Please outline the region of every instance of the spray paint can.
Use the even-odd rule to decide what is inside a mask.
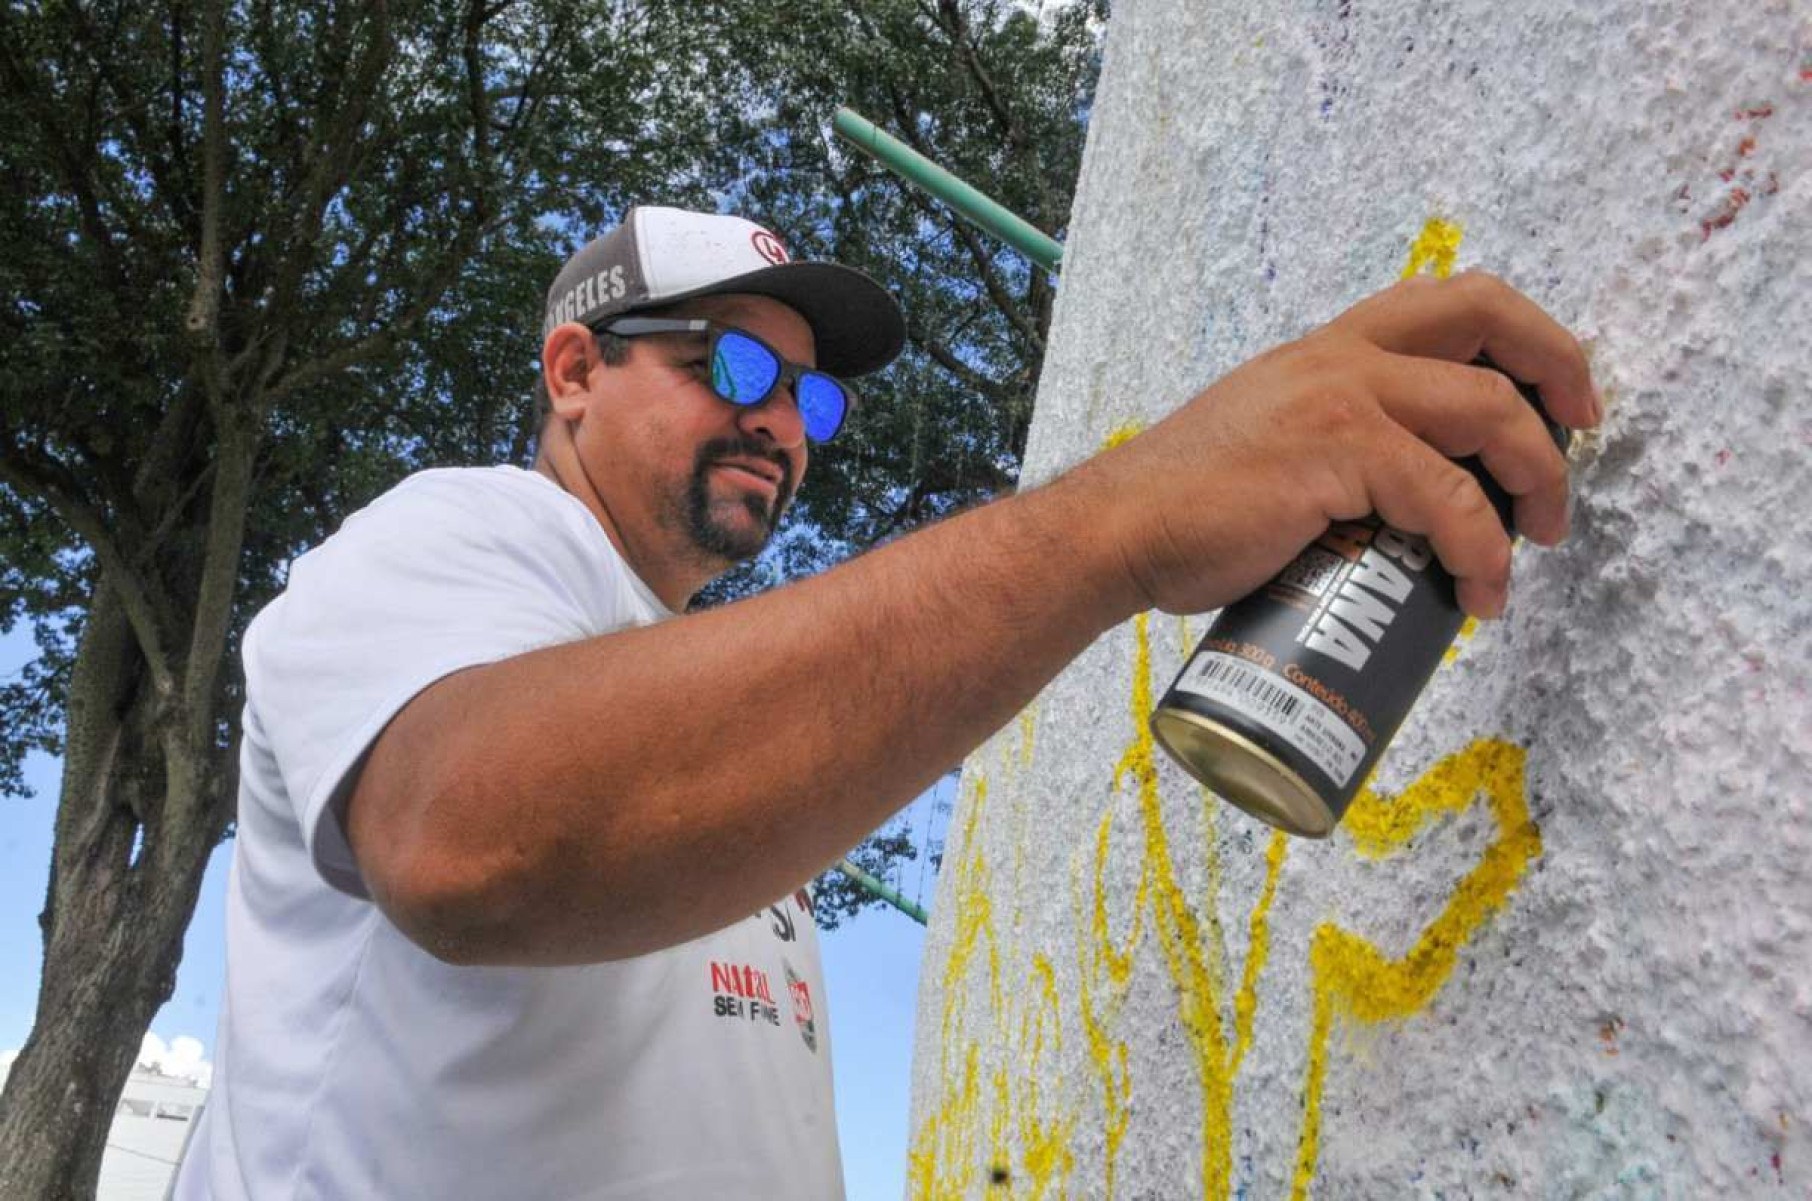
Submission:
[[[1375,517],[1334,524],[1262,588],[1222,610],[1150,718],[1154,737],[1190,774],[1231,803],[1292,834],[1325,838],[1337,824],[1440,663],[1464,621],[1453,582],[1424,538],[1393,529]],[[1512,502],[1475,457],[1458,462],[1475,476],[1511,534]],[[1568,432],[1541,413],[1550,435],[1565,454]],[[1534,390],[1518,383],[1519,392],[1542,413]]]

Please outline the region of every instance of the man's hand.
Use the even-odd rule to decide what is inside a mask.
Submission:
[[[1482,353],[1517,379],[1536,386],[1550,417],[1574,429],[1595,426],[1602,415],[1579,343],[1530,300],[1491,275],[1468,273],[1445,280],[1417,277],[1364,300],[1310,335],[1256,358],[1213,385],[1154,428],[1076,470],[1096,491],[1102,536],[1118,539],[1133,607],[1192,613],[1217,608],[1255,589],[1332,522],[1377,513],[1393,527],[1427,536],[1457,583],[1461,607],[1482,618],[1502,614],[1508,582],[1511,544],[1478,482],[1450,460],[1476,454],[1515,501],[1516,529],[1535,542],[1552,546],[1567,534],[1567,469],[1539,419],[1502,373],[1467,365]]]

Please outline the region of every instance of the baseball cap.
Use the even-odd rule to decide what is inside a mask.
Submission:
[[[804,318],[813,331],[818,368],[835,375],[856,376],[880,369],[898,355],[905,341],[905,317],[891,294],[868,275],[851,268],[828,262],[796,262],[773,232],[743,218],[655,206],[633,206],[618,227],[586,244],[568,260],[555,279],[547,297],[542,337],[562,322],[573,321],[595,328],[608,318],[695,297],[732,293],[764,295],[785,303]]]

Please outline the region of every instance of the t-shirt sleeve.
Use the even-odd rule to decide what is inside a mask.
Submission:
[[[286,591],[260,614],[247,633],[244,652],[248,699],[317,871],[329,885],[355,896],[369,897],[345,835],[343,805],[365,756],[386,725],[417,693],[452,672],[606,632],[641,620],[629,571],[595,523],[566,497],[533,479],[512,480],[481,472],[432,472],[413,477],[353,517],[331,538],[293,563]]]

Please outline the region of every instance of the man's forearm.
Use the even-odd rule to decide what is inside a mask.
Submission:
[[[1067,537],[1096,513],[1087,471],[923,531],[818,577],[737,605],[529,654],[446,678],[422,694],[392,723],[364,770],[353,802],[353,839],[379,901],[408,932],[441,957],[464,962],[573,963],[633,955],[705,934],[799,886],[938,777],[1024,705],[1062,666],[1135,607],[1116,562],[1102,560],[1101,540]],[[411,848],[392,870],[372,871],[384,848]]]

